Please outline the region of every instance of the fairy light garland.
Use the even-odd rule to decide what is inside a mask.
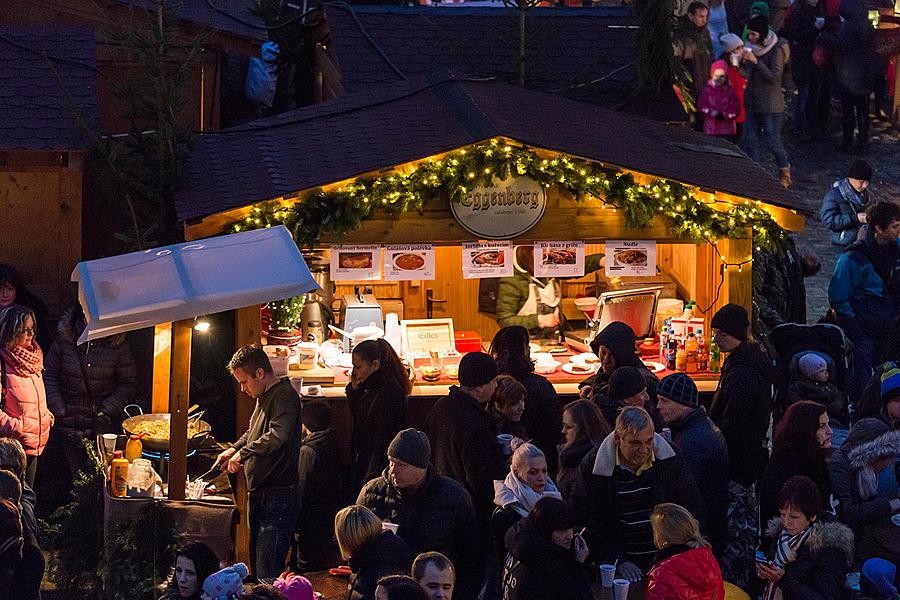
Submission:
[[[629,174],[565,155],[549,158],[542,157],[529,148],[509,145],[497,138],[488,142],[450,153],[439,159],[427,159],[408,171],[400,171],[374,178],[356,180],[336,190],[314,190],[306,197],[291,204],[274,201],[253,207],[246,217],[228,227],[229,233],[284,224],[301,247],[314,247],[324,234],[349,234],[378,210],[388,214],[396,214],[421,209],[427,200],[444,191],[452,203],[459,201],[470,189],[515,175],[528,176],[544,186],[559,185],[580,201],[599,203],[602,208],[623,212],[626,226],[630,228],[648,228],[655,217],[660,216],[676,236],[697,242],[707,242],[715,248],[714,239],[743,237],[748,229],[752,231],[755,245],[768,248],[780,246],[786,233],[758,201],[732,205],[727,211],[718,210],[713,205],[698,198],[689,186],[661,178],[640,184]],[[726,266],[740,267],[751,260],[730,264],[722,257]]]

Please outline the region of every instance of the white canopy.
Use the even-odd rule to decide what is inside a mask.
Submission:
[[[72,274],[72,280],[79,284],[79,298],[87,318],[87,325],[78,343],[137,329],[296,296],[319,289],[312,277],[291,234],[283,225],[269,228],[226,235],[79,263]]]

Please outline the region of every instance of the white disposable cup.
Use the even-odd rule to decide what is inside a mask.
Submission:
[[[602,587],[607,588],[613,587],[613,581],[615,577],[616,566],[612,564],[601,564],[599,568],[600,570]]]
[[[395,534],[397,534],[399,528],[398,524],[391,523],[387,522],[383,522],[382,525],[382,529],[385,531],[391,531]]]
[[[514,436],[510,434],[500,434],[496,437],[501,447],[502,451],[504,455],[508,456],[512,454],[511,443]]]
[[[614,596],[615,600],[627,600],[630,584],[629,580],[623,579],[614,579],[613,584],[614,592]]]

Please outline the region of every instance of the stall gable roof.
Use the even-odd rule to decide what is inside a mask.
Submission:
[[[796,197],[731,143],[688,130],[492,81],[446,77],[429,80],[405,81],[378,88],[365,95],[355,95],[215,133],[204,134],[189,159],[187,175],[175,198],[179,219],[189,221],[299,192],[449,151],[495,137],[507,137],[529,145],[696,186],[803,211]]]
[[[267,31],[264,17],[255,0],[164,0],[165,4],[171,9],[176,11],[177,17],[180,21],[191,23],[200,27],[229,34],[256,41],[266,41]],[[155,12],[158,0],[116,0],[122,4]]]
[[[96,87],[94,30],[90,27],[61,25],[10,25],[0,27],[0,150],[64,151],[85,149],[92,143],[83,128],[99,122]]]

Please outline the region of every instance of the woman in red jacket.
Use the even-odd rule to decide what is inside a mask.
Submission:
[[[43,377],[43,353],[35,338],[36,319],[33,311],[20,305],[12,304],[0,310],[0,360],[2,368],[2,399],[0,405],[0,436],[16,439],[22,444],[27,456],[26,482],[33,487],[36,470],[37,458],[45,448],[53,422],[53,416],[47,406]]]
[[[645,600],[724,600],[725,592],[720,568],[710,549],[709,544],[701,536],[698,523],[688,510],[677,504],[661,503],[656,506],[650,518],[654,536],[654,542],[658,549],[655,562],[649,573]]]

